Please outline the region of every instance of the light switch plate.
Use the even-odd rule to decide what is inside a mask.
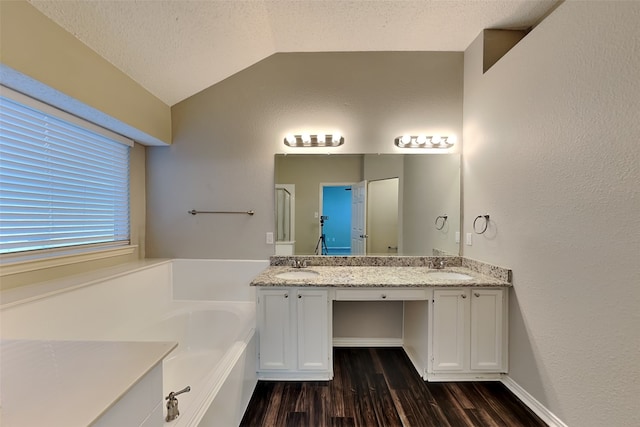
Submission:
[[[274,242],[274,236],[273,232],[267,232],[266,235],[266,244],[273,244]]]
[[[472,233],[466,233],[466,245],[468,246],[472,246]]]
[[[460,232],[456,231],[458,232],[455,232],[455,243],[460,243]]]

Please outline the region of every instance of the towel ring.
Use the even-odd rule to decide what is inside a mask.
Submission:
[[[435,225],[437,230],[442,230],[444,227],[446,223],[448,216],[446,215],[439,215],[441,216],[437,216],[435,220]],[[438,221],[441,220],[440,222]]]
[[[490,217],[489,213],[484,215],[478,215],[475,219],[473,223],[473,228],[475,233],[478,234],[482,234],[486,232],[489,222]],[[477,221],[482,218],[484,218],[484,226],[481,231],[478,231],[477,227],[476,226]]]

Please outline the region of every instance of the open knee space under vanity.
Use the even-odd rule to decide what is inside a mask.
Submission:
[[[252,281],[252,285],[257,286],[258,378],[270,380],[328,380],[333,378],[333,347],[403,347],[420,376],[427,381],[479,380],[498,379],[508,371],[507,341],[508,337],[507,312],[510,273],[505,269],[503,277],[484,273],[496,267],[481,269],[462,265],[463,260],[457,257],[446,270],[428,268],[428,257],[411,258],[414,264],[399,266],[326,265],[295,269],[274,264]],[[288,273],[295,270],[301,271],[300,278]]]

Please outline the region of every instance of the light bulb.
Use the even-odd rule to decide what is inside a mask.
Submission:
[[[425,135],[418,135],[417,139],[417,143],[421,145],[424,145],[426,143],[427,139]]]
[[[448,137],[447,138],[447,143],[450,145],[455,145],[456,141],[457,143],[457,138],[454,136],[450,136]]]
[[[431,143],[434,145],[439,145],[441,142],[441,137],[438,135],[433,135],[431,139]]]
[[[296,139],[294,135],[292,134],[287,134],[285,138],[289,145],[294,145],[296,143]]]
[[[301,136],[303,143],[307,144],[311,142],[311,138],[309,134],[303,133]]]
[[[324,134],[318,134],[317,137],[317,142],[323,144],[326,142],[326,135]]]
[[[410,143],[411,141],[411,136],[409,135],[403,135],[401,138],[401,143],[404,145],[406,145]]]
[[[339,143],[342,137],[342,135],[338,132],[334,132],[332,136],[332,141],[335,143]]]

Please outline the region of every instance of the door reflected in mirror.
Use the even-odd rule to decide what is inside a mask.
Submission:
[[[459,245],[456,241],[456,232],[460,232],[460,154],[374,154],[306,155],[288,154],[275,156],[275,165],[276,201],[277,234],[276,255],[309,255],[313,254],[334,255],[389,255],[420,256],[433,255],[434,248],[452,255],[459,255]],[[279,232],[288,219],[291,229],[288,240],[280,239],[285,234]],[[294,196],[283,192],[283,188],[294,189]],[[445,224],[437,218],[447,216]]]

